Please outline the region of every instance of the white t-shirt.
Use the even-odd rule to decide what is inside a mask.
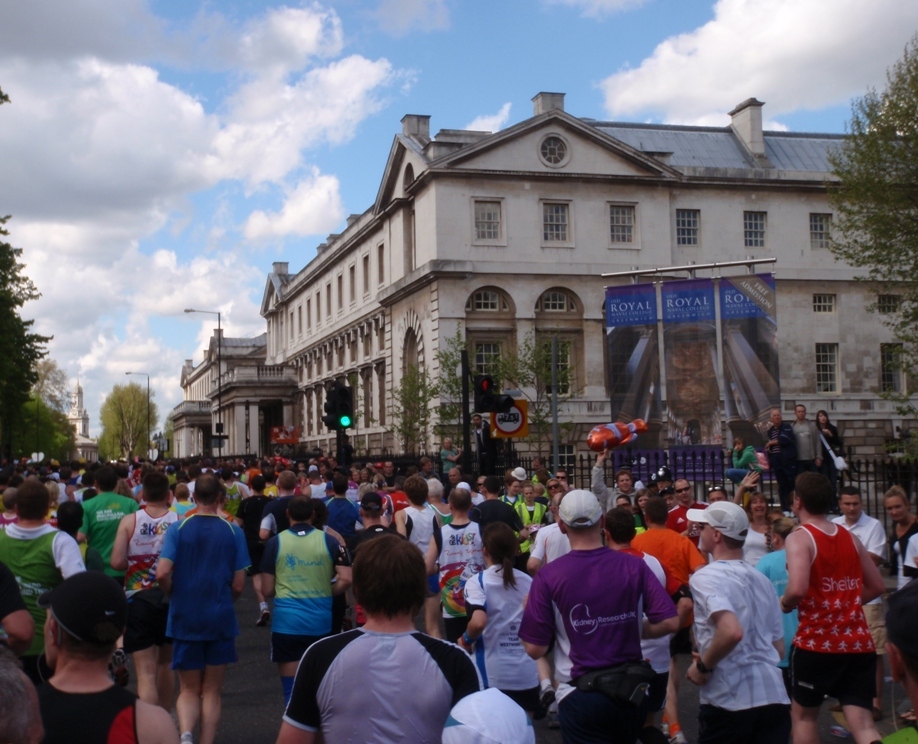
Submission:
[[[790,704],[777,663],[781,660],[773,643],[783,638],[783,623],[776,592],[769,579],[744,560],[717,560],[692,574],[689,582],[695,604],[694,634],[701,655],[710,647],[716,628],[710,616],[721,611],[733,612],[743,629],[743,638],[735,648],[716,665],[706,684],[700,688],[700,703],[734,711],[773,704]]]
[[[504,589],[501,568],[495,565],[483,570],[466,582],[464,591],[466,608],[472,605],[485,608],[488,619],[481,637],[476,643],[475,661],[486,687],[495,687],[502,690],[524,690],[539,686],[536,662],[527,655],[518,636],[525,603],[532,581],[528,575],[513,569],[516,586]]]
[[[918,567],[918,538],[918,534],[911,536],[907,544],[905,557],[899,561],[899,567],[897,588],[901,589],[913,580],[904,575],[903,568],[906,565],[913,567]],[[896,548],[898,551],[898,542],[895,542]]]
[[[755,566],[761,558],[768,552],[767,535],[756,531],[750,527],[747,534],[743,547],[743,557],[750,565]]]
[[[530,558],[537,558],[544,565],[568,553],[571,549],[568,537],[562,533],[557,523],[553,523],[542,527],[537,531],[534,543],[530,553]]]
[[[668,673],[670,664],[670,640],[673,634],[669,634],[660,638],[648,639],[641,638],[641,648],[643,657],[648,661],[655,672],[660,673]],[[650,554],[643,553],[643,559],[648,567],[664,588],[666,587],[666,579],[665,572],[659,560]]]
[[[844,516],[833,518],[832,522],[845,528],[859,539],[869,553],[879,556],[883,560],[887,559],[887,539],[881,523],[876,519],[862,512],[857,522],[853,525],[848,525]],[[882,604],[882,597],[878,597],[867,604]]]

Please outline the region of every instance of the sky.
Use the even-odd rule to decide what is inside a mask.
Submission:
[[[431,115],[431,129],[500,130],[532,116],[531,98],[540,91],[565,93],[568,113],[600,120],[727,126],[732,107],[751,96],[763,101],[766,129],[844,133],[852,101],[872,87],[883,89],[886,72],[918,29],[918,4],[913,0],[581,0],[351,0],[281,4],[259,0],[30,0],[26,3],[4,0],[0,17],[0,86],[12,102],[0,108],[0,214],[10,214],[10,243],[22,249],[26,272],[43,295],[22,311],[50,341],[49,353],[72,381],[82,384],[92,435],[98,435],[100,405],[115,384],[146,381],[125,372],[147,373],[162,417],[182,399],[180,376],[184,359],[199,364],[216,323],[215,315],[183,313],[188,307],[221,312],[225,336],[256,336],[266,329],[258,310],[272,261],[287,261],[295,274],[307,264],[327,235],[341,231],[349,214],[364,212],[374,201],[389,150],[405,113]]]

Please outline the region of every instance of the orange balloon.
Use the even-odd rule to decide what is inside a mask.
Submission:
[[[595,426],[588,435],[587,443],[591,450],[600,452],[633,442],[638,438],[638,434],[646,432],[648,428],[645,422],[640,419],[636,419],[629,423],[616,422]]]

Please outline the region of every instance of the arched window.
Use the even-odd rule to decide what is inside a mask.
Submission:
[[[500,313],[510,312],[510,305],[506,296],[501,292],[492,288],[487,288],[476,291],[472,294],[467,301],[465,309],[467,313],[488,312]]]
[[[578,310],[577,304],[573,297],[566,291],[562,289],[551,289],[542,294],[536,304],[536,313],[576,313]]]
[[[409,367],[420,367],[419,350],[418,338],[414,329],[409,329],[406,333],[403,344],[402,374],[406,374]]]

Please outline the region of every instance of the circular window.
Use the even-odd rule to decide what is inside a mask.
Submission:
[[[543,160],[549,165],[557,166],[562,164],[567,160],[568,154],[568,149],[566,144],[559,136],[549,136],[544,139],[541,144],[540,153]]]

